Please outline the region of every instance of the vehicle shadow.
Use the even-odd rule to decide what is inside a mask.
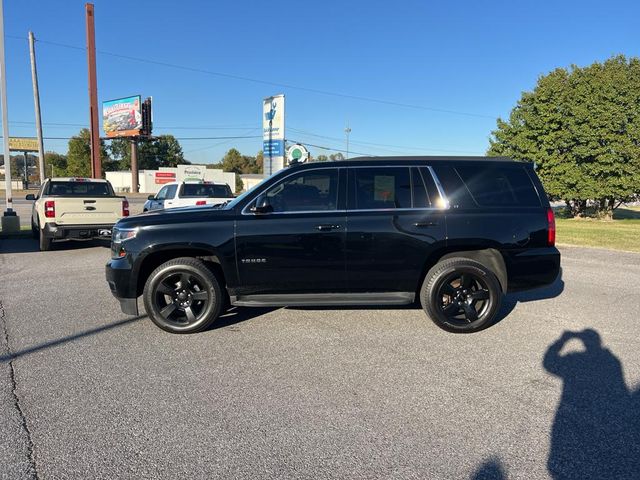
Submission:
[[[26,236],[24,237],[4,238],[0,240],[0,254],[17,253],[30,253],[39,252],[39,244],[38,240]],[[76,241],[52,242],[51,251],[76,250],[97,247],[110,248],[110,240],[93,239],[95,240]]]
[[[560,296],[564,290],[564,282],[562,279],[562,270],[555,281],[551,284],[537,289],[510,293],[504,296],[501,307],[493,324],[494,325],[504,320],[513,310],[519,302],[528,302],[554,298]]]
[[[210,326],[203,331],[212,331],[230,327],[233,327],[238,324],[266,314],[282,307],[239,307],[231,306]]]

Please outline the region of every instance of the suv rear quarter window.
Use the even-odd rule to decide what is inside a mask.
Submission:
[[[542,205],[529,176],[522,165],[505,165],[479,169],[472,166],[459,166],[455,169],[478,205],[490,207],[517,206],[533,207]]]

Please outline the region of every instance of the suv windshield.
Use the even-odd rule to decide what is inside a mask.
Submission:
[[[77,196],[81,197],[94,196],[112,196],[113,194],[107,182],[91,182],[69,181],[51,181],[46,192],[47,195],[69,196]]]
[[[184,184],[182,190],[181,197],[196,197],[229,198],[233,197],[230,187],[226,184],[222,185],[208,184]]]

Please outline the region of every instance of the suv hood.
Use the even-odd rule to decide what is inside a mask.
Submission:
[[[150,211],[121,219],[116,225],[117,228],[131,228],[148,226],[152,225],[173,224],[189,222],[206,221],[213,221],[226,219],[233,214],[233,210],[225,210],[213,205],[206,205],[202,206],[192,206]]]

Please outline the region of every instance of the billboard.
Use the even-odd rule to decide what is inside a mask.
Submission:
[[[39,151],[38,142],[36,138],[24,137],[9,137],[9,150],[12,151],[31,152],[35,152]]]
[[[143,127],[141,107],[141,98],[139,95],[107,101],[102,103],[103,117],[103,129],[108,137],[116,137],[139,136]]]
[[[285,96],[281,94],[263,99],[262,121],[263,129],[263,139],[264,171],[265,175],[271,175],[284,167],[284,157],[285,153],[284,149],[285,135]]]

